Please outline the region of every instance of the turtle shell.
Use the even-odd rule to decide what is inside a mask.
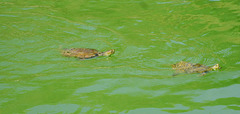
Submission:
[[[211,68],[207,66],[197,63],[191,63],[183,61],[180,62],[172,65],[172,67],[175,71],[176,70],[177,75],[179,73],[202,73],[204,76],[206,72],[211,70]]]
[[[71,49],[64,49],[62,52],[63,56],[72,57],[74,57],[82,59],[86,59],[95,57],[99,56],[99,51],[95,49],[85,48],[73,48]]]

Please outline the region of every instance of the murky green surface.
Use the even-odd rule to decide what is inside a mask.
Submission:
[[[167,113],[206,114],[210,113],[217,114],[233,114],[240,113],[240,8],[239,0],[177,0],[173,1],[155,0],[65,0],[58,1],[28,0],[23,1],[11,0],[0,0],[0,7],[0,68],[0,114],[25,113],[29,114],[46,113],[87,113],[106,114],[110,113],[125,114],[162,114]],[[102,57],[86,60],[78,60],[61,56],[60,48],[84,47],[93,48],[103,51],[116,48],[116,53],[110,57]],[[197,74],[184,74],[174,77],[171,65],[182,60],[210,66],[219,63],[223,68],[219,71],[211,72],[202,77]]]

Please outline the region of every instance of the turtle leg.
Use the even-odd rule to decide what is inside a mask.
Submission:
[[[206,72],[203,72],[203,74],[202,72],[200,76],[202,76],[206,75]]]
[[[172,76],[180,75],[178,74],[180,73],[176,73],[172,74]]]
[[[82,58],[78,57],[79,60],[85,60],[85,58]]]

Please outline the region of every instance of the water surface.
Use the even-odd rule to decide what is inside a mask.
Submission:
[[[33,114],[40,113],[97,113],[140,114],[173,113],[200,114],[204,113],[233,114],[240,113],[240,61],[239,57],[240,49],[240,23],[239,19],[240,7],[238,0],[227,1],[221,0],[177,0],[173,1],[155,0],[99,0],[77,1],[73,0],[51,1],[39,1],[29,0],[25,1],[9,0],[2,0],[0,4],[0,52],[0,68],[0,113],[4,114],[21,113]],[[222,70],[211,72],[202,77],[197,74],[182,74],[172,78],[173,71],[171,65],[182,60],[211,66],[218,63],[222,66]],[[116,53],[110,57],[100,57],[87,60],[81,60],[61,56],[60,52],[61,48],[72,48],[75,47],[94,48],[103,51],[115,49]]]

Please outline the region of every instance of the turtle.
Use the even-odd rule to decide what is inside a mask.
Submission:
[[[181,61],[177,63],[172,65],[172,67],[175,71],[176,70],[175,74],[172,75],[175,76],[181,73],[201,73],[201,76],[207,75],[205,74],[209,71],[216,70],[222,68],[218,65],[220,64],[215,64],[215,65],[211,67],[207,66],[197,63],[193,63],[182,61]]]
[[[64,56],[69,57],[73,57],[81,59],[87,59],[96,57],[101,56],[109,56],[113,54],[114,54],[115,50],[113,49],[103,52],[99,52],[98,50],[89,48],[72,48],[70,49],[63,49],[62,54]]]

